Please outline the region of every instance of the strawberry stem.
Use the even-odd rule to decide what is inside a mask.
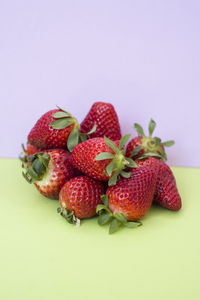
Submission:
[[[99,215],[98,220],[98,224],[101,226],[108,224],[110,224],[109,229],[109,234],[113,234],[115,232],[122,226],[124,226],[128,228],[135,228],[142,225],[143,224],[139,221],[133,222],[128,222],[125,216],[121,213],[112,213],[109,208],[109,200],[107,195],[102,195],[101,198],[103,204],[98,205],[96,209],[96,213]]]

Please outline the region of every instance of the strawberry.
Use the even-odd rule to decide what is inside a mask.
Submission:
[[[69,151],[72,152],[74,146],[80,142],[81,138],[85,140],[86,138],[86,134],[80,134],[80,128],[78,123],[76,119],[69,113],[59,108],[59,109],[50,110],[43,115],[41,117],[36,123],[30,132],[28,136],[28,143],[33,145],[39,148],[46,149],[51,149],[60,148],[64,149],[68,148]],[[91,132],[95,131],[95,125],[94,127]]]
[[[98,221],[101,226],[109,222],[110,222],[110,233],[114,232],[122,225],[133,228],[138,226],[142,224],[133,222],[132,221],[136,221],[142,218],[147,212],[151,206],[155,190],[156,180],[156,173],[150,166],[145,168],[138,168],[132,170],[132,174],[130,178],[121,178],[114,187],[113,185],[107,189],[106,196],[103,200],[104,204],[97,207],[97,211],[100,215]],[[130,223],[126,221],[131,221],[131,223]]]
[[[182,205],[181,203],[181,199],[176,186],[176,181],[174,176],[171,170],[167,164],[160,160],[152,157],[150,157],[142,160],[138,160],[137,163],[140,168],[142,167],[146,167],[148,166],[154,169],[157,173],[156,189],[155,190],[154,201],[156,202],[163,207],[168,209],[171,210],[175,210],[175,211],[180,209]]]
[[[96,131],[88,137],[90,138],[101,137],[107,136],[106,137],[112,140],[117,140],[121,139],[121,133],[120,126],[117,114],[112,104],[108,103],[101,102],[97,102],[92,105],[92,106],[90,110],[85,118],[82,122],[80,126],[81,128],[81,132],[85,133],[91,130],[95,123],[96,123],[97,127]]]
[[[58,212],[70,223],[74,223],[79,224],[79,219],[90,218],[96,214],[96,208],[98,204],[102,203],[100,196],[104,193],[104,187],[102,183],[86,176],[81,176],[71,179],[65,183],[60,192],[59,197],[60,208],[58,208]]]
[[[76,171],[72,164],[70,160],[70,153],[62,149],[55,149],[53,150],[45,150],[44,152],[36,153],[33,155],[27,156],[27,166],[25,163],[23,166],[27,172],[23,172],[23,175],[28,182],[30,183],[34,182],[34,184],[41,194],[46,197],[54,199],[58,199],[60,191],[65,182],[75,176],[76,176]]]
[[[75,146],[72,153],[71,160],[74,166],[87,175],[97,180],[108,181],[108,185],[114,185],[119,178],[119,174],[125,177],[130,177],[130,173],[125,171],[130,167],[137,167],[136,163],[133,162],[133,160],[124,156],[124,145],[130,136],[131,135],[126,135],[119,141],[112,141],[106,137],[102,138],[96,138],[90,139],[86,141]]]
[[[167,159],[166,153],[164,147],[169,147],[173,145],[174,141],[171,140],[166,142],[161,142],[161,139],[157,137],[152,137],[153,132],[156,126],[156,125],[155,121],[151,119],[149,123],[149,136],[145,136],[143,129],[139,124],[135,123],[134,126],[139,136],[132,139],[128,144],[126,150],[126,156],[131,158],[136,159],[140,157],[144,157],[155,156],[159,155],[163,161],[166,161]]]

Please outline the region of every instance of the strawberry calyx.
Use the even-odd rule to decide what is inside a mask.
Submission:
[[[78,218],[74,215],[74,211],[71,211],[67,210],[65,203],[62,203],[62,206],[57,208],[57,212],[64,218],[65,218],[67,222],[71,224],[75,224],[77,227],[80,226],[80,219]]]
[[[24,144],[21,144],[22,150],[23,151],[19,154],[19,158],[22,163],[22,168],[26,162],[27,164],[27,155],[28,157],[27,150],[25,148]]]
[[[49,126],[53,128],[53,129],[57,129],[60,130],[68,127],[72,125],[74,125],[72,130],[69,135],[67,141],[67,147],[70,152],[72,152],[74,147],[79,143],[85,141],[87,138],[87,136],[95,132],[97,127],[95,123],[93,127],[88,133],[80,133],[80,126],[76,118],[74,117],[68,112],[57,106],[59,110],[59,111],[53,114],[52,117],[56,119],[55,121],[50,123]]]
[[[164,147],[168,147],[173,146],[175,142],[173,140],[165,141],[167,142],[162,142],[160,138],[156,137],[152,137],[152,135],[154,131],[156,126],[156,122],[152,119],[151,118],[148,128],[149,136],[145,136],[143,128],[139,124],[135,123],[134,127],[138,134],[141,142],[141,145],[134,148],[131,154],[131,158],[132,157],[136,155],[142,150],[144,151],[143,158],[150,157],[150,156],[157,157],[165,161],[167,160],[167,156]]]
[[[50,156],[48,153],[44,153],[40,152],[35,154],[27,156],[26,159],[27,164],[23,164],[22,166],[25,170],[25,172],[22,172],[23,177],[30,183],[34,182],[35,181],[39,181],[43,179],[43,177],[46,173],[50,160]]]
[[[104,136],[104,139],[108,147],[112,150],[113,150],[114,154],[113,154],[109,152],[103,152],[97,155],[95,158],[96,161],[108,160],[112,160],[111,161],[107,166],[105,171],[106,173],[110,178],[107,185],[111,186],[115,185],[117,181],[120,177],[120,175],[125,178],[129,178],[131,175],[131,173],[127,171],[131,168],[135,168],[138,166],[137,165],[131,158],[125,157],[125,147],[124,149],[125,144],[128,140],[130,138],[130,134],[126,134],[128,135],[123,136],[121,140],[120,139],[119,147],[117,147],[113,141]]]
[[[101,198],[103,204],[99,204],[96,209],[96,213],[99,215],[98,220],[98,224],[101,226],[108,224],[110,224],[109,229],[109,234],[113,234],[115,232],[122,226],[124,226],[128,228],[135,228],[142,225],[143,224],[139,221],[132,222],[128,222],[124,214],[120,213],[112,213],[109,208],[108,201],[108,196],[106,195],[102,195]]]

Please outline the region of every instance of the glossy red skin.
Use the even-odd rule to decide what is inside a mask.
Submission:
[[[52,117],[53,114],[61,110],[57,109],[54,109],[49,111],[43,115],[41,117],[36,123],[30,132],[28,136],[28,143],[29,143],[39,148],[46,149],[53,149],[57,148],[66,149],[67,147],[67,140],[69,135],[74,127],[74,124],[71,125],[63,129],[54,129],[48,125],[56,120],[56,119]]]
[[[132,152],[137,146],[141,146],[142,144],[143,137],[141,136],[137,136],[139,137],[136,137],[131,140],[130,141],[127,146],[126,151],[126,156],[129,157],[130,157],[134,160],[135,160],[140,157],[145,153],[144,149],[141,149],[138,154],[131,157],[131,156]],[[160,155],[162,154],[158,151],[154,151],[157,153]],[[164,148],[161,144],[161,146],[163,149],[164,151]]]
[[[112,104],[108,103],[101,102],[97,102],[92,105],[92,106],[90,110],[85,118],[82,122],[80,126],[81,130],[81,132],[86,133],[90,131],[96,122],[97,127],[96,131],[92,134],[88,136],[88,139],[98,137],[103,137],[105,136],[110,139],[114,141],[115,140],[120,140],[121,138],[121,131],[119,122],[117,114]]]
[[[46,184],[42,184],[42,181],[38,181],[34,182],[34,184],[41,194],[45,196],[46,197],[53,199],[58,199],[59,197],[59,193],[65,182],[72,178],[76,176],[76,171],[70,160],[70,153],[62,149],[55,149],[53,150],[47,150],[42,152],[47,153],[50,155],[50,161],[53,167],[51,171],[49,180]]]
[[[138,166],[140,167],[144,167],[148,166],[154,168],[154,169],[157,173],[156,190],[155,189],[154,201],[156,202],[163,207],[168,209],[170,210],[174,210],[176,211],[180,209],[182,205],[181,200],[181,198],[178,192],[176,185],[176,181],[174,176],[169,166],[162,161],[158,159],[151,157],[148,158],[144,160],[138,161],[137,162]]]
[[[95,157],[102,152],[108,152],[114,154],[114,153],[106,144],[104,138],[93,138],[81,143],[74,147],[71,157],[71,160],[74,166],[80,170],[82,172],[88,176],[97,180],[104,181],[108,181],[110,177],[108,175],[107,176],[105,171],[107,166],[111,161],[111,159],[99,161],[95,161]],[[118,147],[120,141],[115,141],[116,146]]]
[[[135,221],[141,219],[147,212],[151,206],[153,200],[153,196],[155,191],[156,177],[156,172],[151,168],[147,167],[145,168],[136,168],[132,170],[132,175],[129,179],[122,178],[118,181],[116,185],[108,188],[106,193],[108,197],[109,201],[109,206],[110,210],[114,213],[118,213],[119,212],[124,214],[128,221]]]
[[[61,207],[66,208],[70,211],[74,211],[75,216],[81,219],[86,218],[90,218],[96,214],[96,209],[97,205],[102,203],[100,196],[104,194],[104,187],[102,183],[86,176],[80,176],[75,178],[74,178],[65,183],[60,192],[59,196],[59,200]]]

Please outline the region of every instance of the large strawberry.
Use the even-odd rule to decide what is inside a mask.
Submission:
[[[175,178],[171,170],[167,164],[160,160],[152,157],[147,158],[142,160],[138,160],[137,163],[140,168],[142,167],[146,167],[148,166],[154,169],[157,173],[156,187],[155,191],[154,200],[156,202],[163,207],[168,209],[171,210],[179,210],[182,206],[181,202],[181,198],[178,192]]]
[[[122,178],[118,181],[116,185],[108,188],[106,194],[106,198],[102,199],[104,201],[104,205],[100,205],[97,207],[97,211],[100,215],[98,221],[101,226],[109,222],[110,222],[110,233],[114,232],[122,225],[129,227],[135,227],[142,224],[140,223],[130,223],[126,221],[136,221],[142,218],[147,212],[151,206],[155,190],[156,180],[156,172],[151,168],[147,167],[145,168],[139,168],[132,170],[132,174],[130,178]]]
[[[105,136],[108,138],[112,140],[117,140],[121,139],[121,133],[120,126],[117,114],[112,104],[103,102],[97,102],[92,105],[92,106],[90,110],[84,120],[82,121],[81,126],[81,132],[85,133],[90,131],[93,127],[96,122],[97,127],[96,131],[87,138],[103,137]]]
[[[108,181],[108,185],[114,185],[120,176],[126,177],[130,177],[131,173],[126,171],[128,168],[137,167],[136,163],[132,159],[124,157],[124,145],[130,136],[131,135],[126,135],[119,141],[112,141],[106,137],[102,138],[96,138],[90,139],[86,141],[75,146],[72,153],[71,160],[75,167],[87,175],[97,180]]]
[[[96,214],[96,208],[98,204],[102,203],[101,196],[104,192],[104,188],[103,183],[90,178],[86,176],[80,176],[67,181],[62,188],[59,195],[60,208],[58,208],[58,212],[70,223],[74,223],[79,224],[79,219],[90,218]]]
[[[43,115],[41,117],[36,123],[30,132],[28,136],[28,143],[33,145],[39,148],[45,149],[49,149],[60,148],[64,149],[68,148],[69,151],[72,152],[74,146],[78,144],[81,140],[86,139],[86,134],[80,134],[80,128],[78,123],[76,119],[69,113],[59,108],[57,109],[51,110],[47,112]],[[95,124],[94,126],[91,132],[95,131]]]
[[[174,141],[171,140],[166,142],[161,142],[161,139],[157,137],[152,137],[152,135],[156,126],[156,125],[155,121],[151,119],[149,123],[149,136],[145,136],[143,129],[139,124],[135,123],[134,126],[139,136],[134,138],[128,143],[126,151],[126,155],[127,157],[131,157],[134,159],[136,159],[143,156],[144,157],[155,156],[158,154],[160,155],[162,160],[167,160],[166,152],[165,151],[164,146],[169,147],[173,145]]]
[[[53,150],[47,150],[43,152],[37,153],[33,155],[27,156],[27,164],[23,164],[24,170],[23,175],[28,182],[30,183],[34,182],[34,184],[41,194],[49,198],[58,199],[60,190],[67,180],[71,179],[72,177],[76,176],[76,170],[72,164],[70,160],[70,153],[62,149],[55,149]]]

